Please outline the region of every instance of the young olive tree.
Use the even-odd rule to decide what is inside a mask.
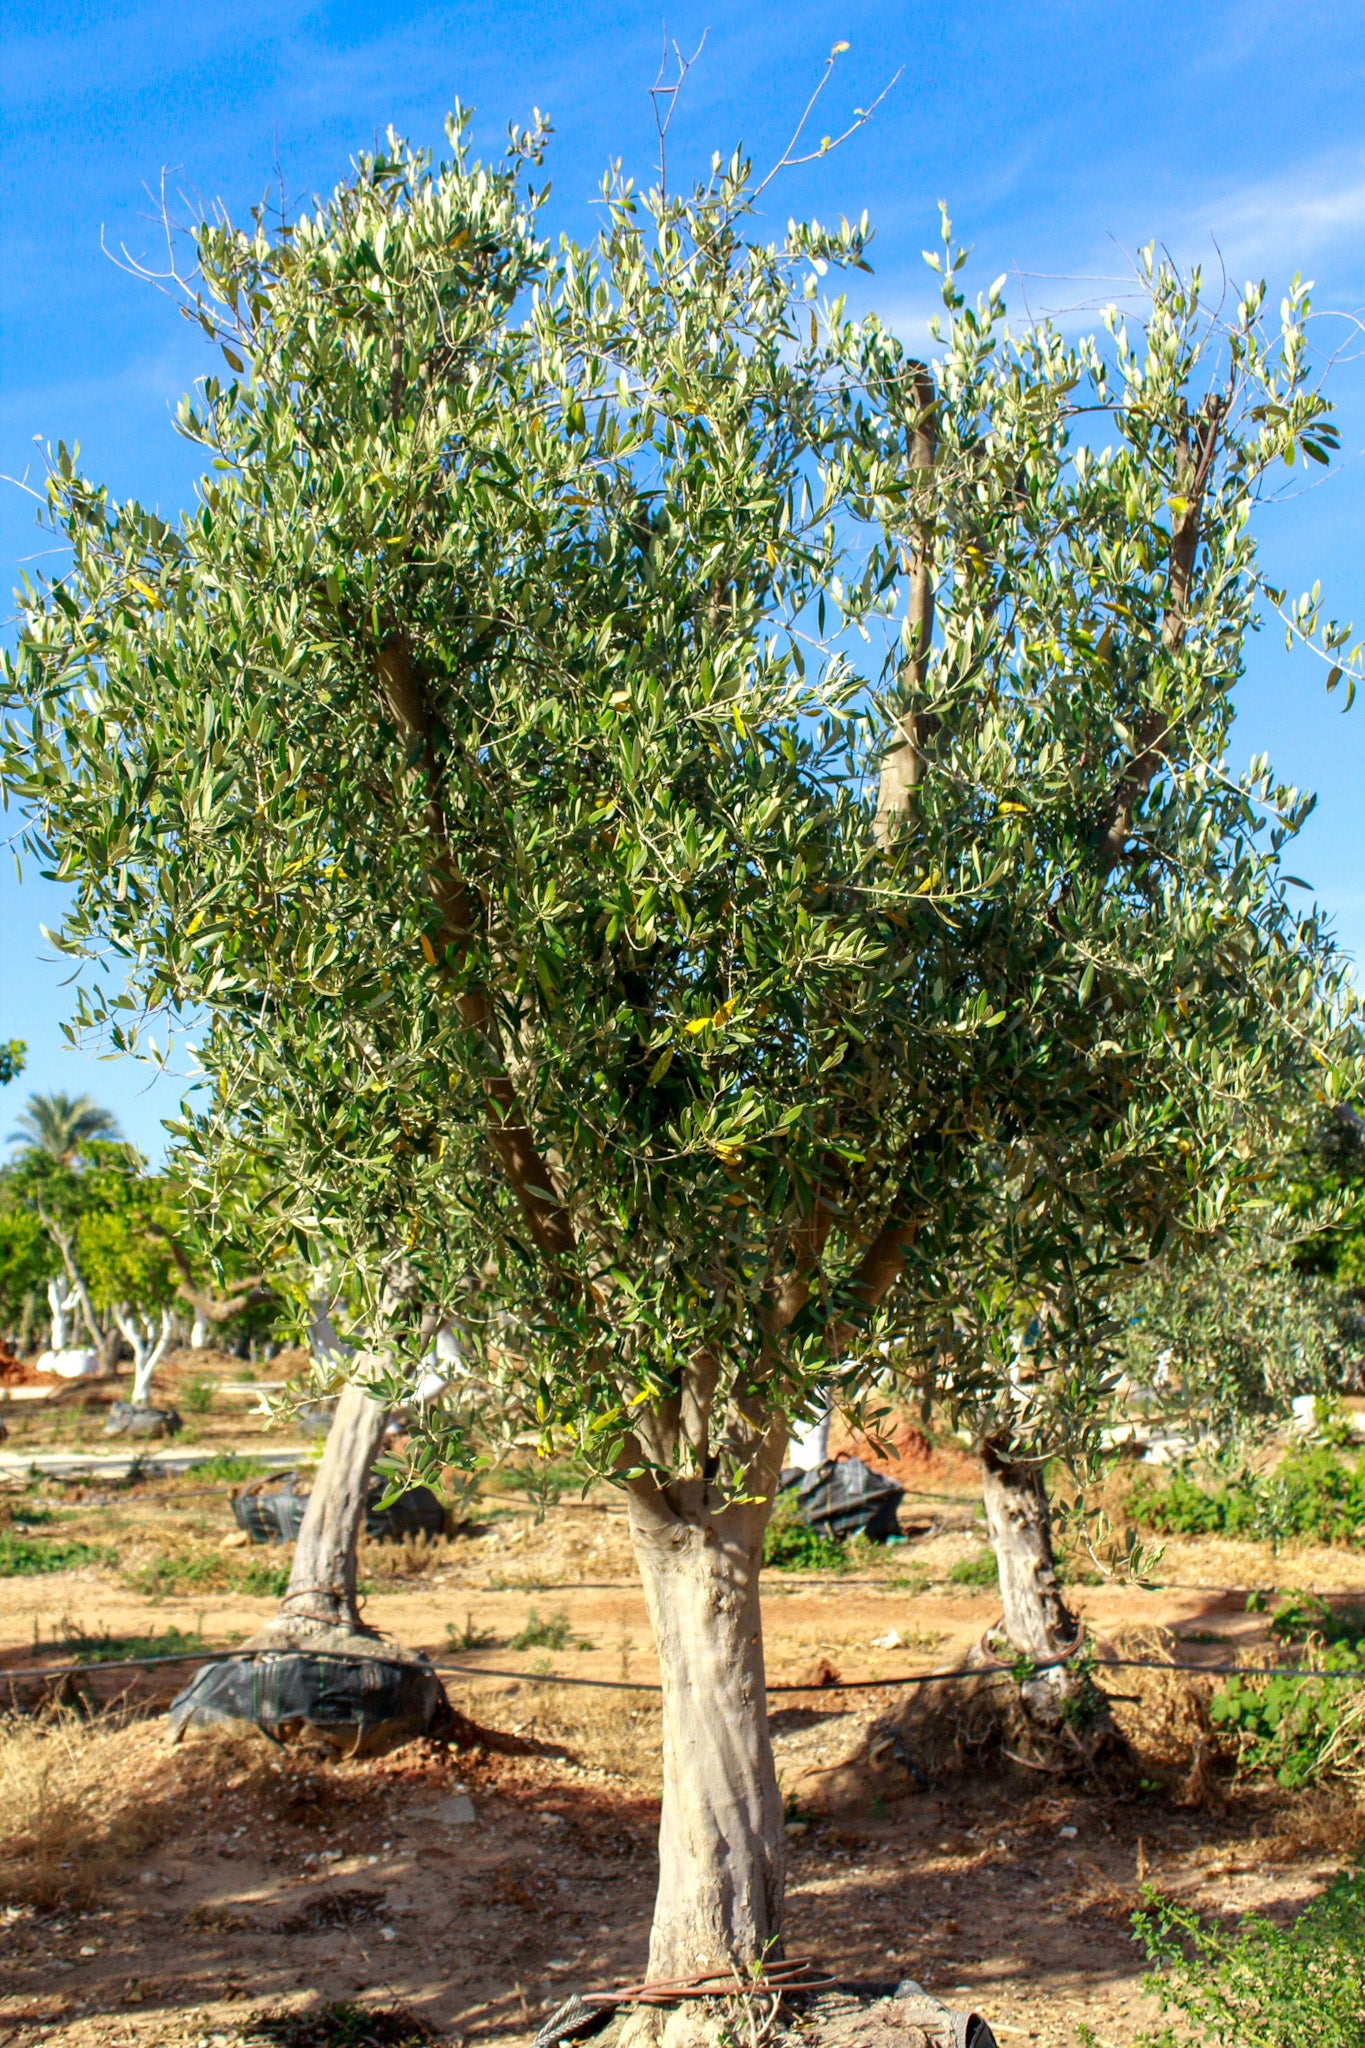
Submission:
[[[752,1964],[781,1938],[783,1828],[767,1732],[758,1583],[762,1537],[789,1428],[829,1398],[860,1408],[915,1297],[914,1247],[948,1235],[981,1147],[1009,1143],[1054,1190],[1076,1162],[1151,1190],[1161,1213],[1219,1197],[1230,1149],[1198,1110],[1208,1077],[1253,1115],[1301,1038],[1324,971],[1322,936],[1285,907],[1277,856],[1299,813],[1264,777],[1229,778],[1222,756],[1256,578],[1245,521],[1259,471],[1323,430],[1321,401],[1302,385],[1300,302],[1268,342],[1251,293],[1231,338],[1232,384],[1200,397],[1199,308],[1186,286],[1156,268],[1143,349],[1007,337],[998,293],[968,310],[948,278],[950,326],[933,372],[819,292],[830,264],[865,264],[866,227],[793,228],[777,248],[745,239],[755,189],[738,159],[682,201],[606,187],[607,226],[593,249],[543,247],[523,181],[539,132],[493,170],[466,161],[458,121],[439,169],[395,141],[291,228],[203,226],[190,305],[229,363],[179,416],[212,460],[194,514],[174,524],[107,496],[60,450],[48,489],[71,568],[31,593],[7,671],[6,785],[31,811],[30,845],[75,887],[68,948],[117,962],[127,988],[88,991],[81,1014],[126,1044],[143,1009],[201,1014],[213,1102],[188,1128],[210,1207],[237,1167],[269,1175],[282,1236],[365,1289],[369,1386],[384,1401],[410,1389],[435,1325],[451,1317],[485,1384],[624,1490],[664,1678],[664,1793],[652,1973]],[[1102,416],[1115,445],[1094,453],[1076,422]],[[432,1460],[452,1452],[432,1409]]]

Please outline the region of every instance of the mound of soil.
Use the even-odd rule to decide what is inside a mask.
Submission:
[[[850,1428],[839,1415],[832,1418],[829,1447],[831,1458],[857,1457],[877,1471],[897,1480],[908,1492],[978,1492],[980,1487],[980,1472],[976,1458],[956,1446],[935,1445],[905,1410],[893,1410],[873,1436]]]

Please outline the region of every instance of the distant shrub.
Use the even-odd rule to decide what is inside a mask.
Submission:
[[[1275,1542],[1301,1538],[1348,1545],[1365,1545],[1365,1464],[1348,1462],[1335,1448],[1316,1446],[1291,1454],[1273,1474],[1239,1476],[1214,1488],[1203,1488],[1177,1470],[1164,1485],[1142,1474],[1129,1492],[1128,1512],[1140,1525],[1171,1535],[1219,1534]]]
[[[179,1402],[182,1408],[191,1414],[205,1414],[212,1408],[216,1391],[215,1383],[207,1376],[198,1375],[183,1384],[178,1395]]]

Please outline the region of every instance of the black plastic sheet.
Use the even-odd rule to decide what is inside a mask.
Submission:
[[[171,1733],[178,1740],[189,1727],[233,1722],[250,1724],[281,1745],[314,1738],[349,1755],[377,1756],[419,1737],[446,1739],[456,1722],[442,1683],[426,1660],[273,1650],[202,1666],[172,1704],[168,1716]]]

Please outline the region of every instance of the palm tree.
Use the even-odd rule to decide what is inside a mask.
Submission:
[[[48,1095],[34,1093],[6,1142],[23,1144],[27,1151],[41,1153],[61,1165],[71,1166],[82,1143],[101,1138],[117,1139],[121,1135],[115,1117],[86,1094],[74,1098],[60,1091]]]

